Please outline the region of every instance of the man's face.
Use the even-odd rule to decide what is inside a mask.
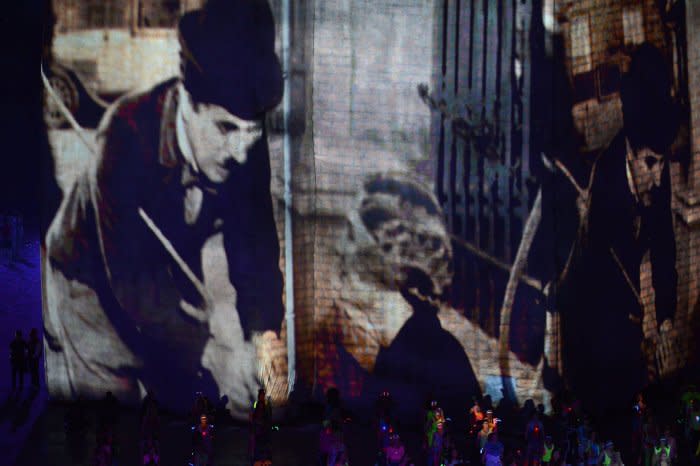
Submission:
[[[262,138],[262,120],[244,120],[232,114],[222,107],[214,104],[192,103],[183,107],[183,118],[185,122],[186,130],[198,168],[211,183],[222,183],[226,181],[235,166],[246,163],[250,149]]]
[[[661,183],[661,177],[664,166],[664,160],[663,156],[655,153],[649,149],[644,148],[637,151],[635,155],[632,159],[632,172],[639,197],[644,206],[650,206],[652,202],[652,190],[659,187]]]

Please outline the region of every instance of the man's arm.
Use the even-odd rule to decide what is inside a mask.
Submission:
[[[100,246],[108,274],[119,273],[110,269],[115,264],[117,269],[137,258],[134,249],[125,247],[125,243],[136,246],[134,241],[125,241],[130,235],[129,231],[138,224],[138,213],[140,190],[144,182],[145,166],[137,167],[134,161],[142,150],[139,144],[135,129],[126,119],[112,114],[101,126],[98,138],[98,153],[91,171],[91,194],[94,205]]]
[[[249,339],[253,333],[262,333],[270,329],[279,334],[284,313],[282,305],[282,292],[283,282],[279,264],[280,249],[273,212],[272,200],[270,190],[270,164],[267,143],[264,136],[260,143],[252,150],[246,165],[233,175],[223,194],[231,201],[224,224],[224,241],[229,267],[229,277],[237,292],[237,308],[245,338]]]
[[[659,196],[653,209],[653,219],[650,225],[650,254],[652,270],[652,283],[655,291],[656,313],[657,322],[659,327],[667,320],[672,320],[675,316],[677,300],[676,246],[671,207],[671,189],[669,168],[667,164],[664,170]]]
[[[93,221],[96,226],[96,239],[101,263],[97,265],[104,270],[95,286],[103,298],[103,305],[121,338],[138,353],[143,340],[133,324],[159,318],[153,304],[159,295],[162,300],[166,290],[159,278],[165,276],[162,258],[164,253],[162,248],[139,215],[139,210],[160,187],[154,186],[153,165],[157,162],[156,143],[153,129],[147,126],[159,124],[156,113],[146,122],[136,119],[135,103],[129,102],[112,109],[113,114],[106,116],[101,125],[98,138],[99,149],[90,173],[91,203],[94,207]]]

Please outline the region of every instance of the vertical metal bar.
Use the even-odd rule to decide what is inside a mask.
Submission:
[[[451,106],[455,101],[455,69],[456,55],[455,53],[457,41],[455,22],[457,21],[456,0],[446,0],[447,7],[445,11],[447,21],[445,23],[446,27],[445,44],[445,78],[442,91],[446,102]],[[450,232],[454,231],[455,189],[454,159],[455,151],[455,144],[452,126],[450,122],[444,129],[444,190],[447,195],[445,213],[447,217],[448,228]]]
[[[512,161],[511,155],[512,145],[512,99],[514,71],[513,44],[515,22],[514,11],[514,0],[502,0],[502,8],[500,18],[501,26],[500,80],[499,103],[499,126],[501,133],[503,156],[502,161],[504,165],[503,177],[499,177],[499,196],[502,203],[502,217],[504,224],[504,262],[510,262],[511,258],[511,183],[512,175],[511,171]]]
[[[487,0],[474,0],[473,5],[473,17],[471,67],[472,71],[470,99],[472,113],[469,118],[473,121],[478,121],[482,113],[483,101],[483,85],[484,23],[484,8]],[[471,148],[469,186],[469,191],[472,197],[473,207],[472,212],[474,220],[474,244],[480,248],[481,238],[480,218],[481,214],[481,201],[480,196],[481,182],[479,170],[480,154],[476,153],[472,143]]]
[[[471,46],[471,20],[472,0],[462,0],[458,2],[456,32],[458,40],[457,45],[457,59],[456,94],[460,103],[460,115],[467,118],[467,109],[470,104],[469,99],[470,54]],[[470,206],[467,177],[469,154],[469,142],[461,137],[456,139],[455,181],[457,204],[456,216],[460,222],[454,225],[455,229],[459,226],[459,237],[468,240],[468,234]],[[461,284],[471,283],[468,274],[467,259],[460,250],[456,257],[454,282]],[[452,289],[458,305],[463,305],[467,316],[470,300],[470,286],[460,286]]]
[[[446,46],[447,32],[446,28],[447,16],[447,0],[436,5],[436,26],[435,37],[436,43],[440,45],[434,57],[435,67],[436,72],[434,78],[437,100],[441,99],[445,85],[446,57]],[[443,208],[445,207],[444,176],[444,136],[445,118],[437,111],[432,111],[431,132],[435,142],[432,146],[433,158],[435,165],[435,191],[438,201]]]
[[[498,19],[498,0],[492,0],[488,2],[488,7],[486,13],[486,53],[485,57],[486,63],[485,69],[484,100],[484,115],[487,122],[494,122],[497,118],[495,103],[499,81],[497,73],[498,63],[499,40],[498,29],[499,24]],[[495,234],[496,206],[492,191],[492,184],[489,179],[489,184],[484,186],[488,189],[485,193],[485,210],[484,215],[488,225],[487,242],[488,251],[493,254],[495,250],[494,238]]]
[[[522,98],[522,141],[521,164],[522,169],[521,176],[521,197],[520,216],[523,227],[528,216],[529,210],[529,195],[526,182],[530,175],[531,102],[532,61],[531,42],[530,38],[532,7],[533,0],[526,0],[518,6],[524,10],[520,16],[522,23],[521,31],[522,49],[522,64],[523,82],[521,100]]]
[[[457,231],[461,225],[462,198],[459,193],[461,183],[458,183],[461,164],[458,159],[461,158],[460,149],[461,141],[457,134],[453,134],[453,139],[450,156],[450,184],[449,188],[452,195],[452,205],[450,206],[452,218],[452,232]],[[453,96],[452,101],[456,103],[454,111],[459,112],[461,104],[459,102],[460,96],[459,92],[460,68],[460,18],[461,0],[455,0],[451,14],[454,19],[454,24],[451,28],[453,34],[451,42],[453,45],[451,52],[453,60],[452,94]]]
[[[468,107],[472,104],[469,96],[471,67],[470,56],[471,51],[472,15],[472,6],[473,0],[461,0],[459,12],[459,42],[458,59],[460,72],[457,82],[457,94]],[[469,142],[460,138],[457,147],[457,152],[459,159],[457,163],[457,174],[458,194],[461,201],[461,236],[468,241],[468,219],[471,209],[468,187],[468,176]],[[463,116],[467,117],[467,108],[462,108]]]
[[[472,5],[471,55],[470,96],[469,101],[471,106],[469,118],[472,123],[478,122],[482,114],[483,102],[483,90],[484,38],[485,24],[484,11],[487,0],[473,0]],[[477,152],[475,144],[471,140],[470,147],[469,176],[469,194],[472,205],[470,211],[470,215],[473,226],[473,243],[477,248],[481,248],[481,187],[482,183],[481,162],[481,155]],[[478,325],[481,321],[481,291],[483,287],[480,262],[475,260],[472,264],[473,276],[473,319]]]
[[[459,97],[459,89],[461,76],[460,69],[460,54],[462,42],[460,33],[462,24],[461,7],[462,0],[456,0],[454,12],[455,21],[454,28],[454,76],[454,92],[457,97]]]

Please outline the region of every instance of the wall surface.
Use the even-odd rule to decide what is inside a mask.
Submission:
[[[473,376],[478,394],[488,394],[497,403],[508,391],[520,404],[529,398],[550,408],[552,390],[562,383],[545,384],[546,369],[561,369],[561,310],[554,308],[541,291],[552,277],[537,277],[539,288],[518,284],[506,338],[499,340],[502,300],[515,248],[498,264],[481,250],[467,254],[475,263],[482,259],[492,270],[479,263],[473,283],[467,273],[454,280],[459,243],[467,237],[451,229],[442,199],[437,199],[438,161],[439,130],[442,114],[426,105],[417,92],[421,83],[437,89],[447,35],[455,47],[454,14],[443,24],[443,5],[453,13],[459,3],[418,0],[308,0],[292,3],[289,23],[282,16],[282,0],[270,1],[277,22],[277,53],[283,55],[281,31],[290,28],[290,136],[285,142],[281,106],[269,114],[270,187],[280,248],[279,270],[286,270],[285,247],[290,244],[293,267],[284,284],[294,288],[297,387],[302,394],[318,398],[328,388],[336,386],[349,401],[367,405],[392,377],[379,375],[399,370],[386,362],[402,350],[425,351],[425,359],[392,379],[398,387],[424,383],[408,401],[416,403],[430,391],[451,395],[448,380],[421,380],[417,368],[465,378],[460,397],[469,394],[466,372]],[[525,155],[517,163],[502,153],[487,154],[455,144],[467,158],[455,178],[472,176],[485,196],[491,196],[496,178],[525,173],[522,180],[505,185],[508,207],[493,201],[493,209],[517,209],[520,215],[504,241],[517,245],[536,192],[547,187],[537,169],[521,167],[540,157],[529,118],[546,105],[533,99],[530,80],[537,43],[530,48],[516,46],[535,26],[525,16],[536,1],[514,2],[512,33],[508,47],[490,46],[478,52],[507,50],[504,57],[484,59],[505,78],[498,82],[499,95],[513,97],[513,110],[506,120],[527,136],[512,146]],[[127,29],[79,30],[57,35],[53,51],[58,61],[93,69],[88,84],[102,93],[116,93],[146,87],[178,74],[178,46],[175,30],[133,31]],[[699,160],[700,82],[700,11],[692,1],[687,10],[690,122],[686,124],[693,156],[688,169],[681,160],[672,162],[674,222],[679,277],[676,328],[682,343],[668,367],[683,365],[698,320],[697,263],[700,192]],[[561,2],[556,15],[590,15],[591,66],[614,63],[626,70],[629,50],[624,47],[621,3],[612,1]],[[591,97],[568,109],[583,142],[572,158],[585,164],[622,128],[622,107],[616,91],[605,98]],[[59,183],[67,194],[93,156],[72,128],[50,132]],[[640,274],[644,337],[651,341],[656,335],[652,263],[648,257],[642,262]],[[643,2],[645,39],[666,47],[666,35],[653,0]],[[469,289],[474,301],[454,308],[444,291],[456,282]],[[486,0],[475,0],[475,17],[489,25],[488,15],[500,11]],[[480,86],[465,83],[462,90],[496,108],[498,97],[480,94]],[[287,362],[285,345],[276,345],[262,359]],[[285,202],[285,157],[290,161],[292,204]],[[529,272],[550,256],[525,256]],[[511,77],[523,93],[518,101],[507,85]],[[574,85],[571,56],[563,56],[570,83]],[[453,191],[479,204],[478,193]],[[420,286],[432,287],[435,297],[425,298]],[[468,70],[466,60],[459,63],[463,82]],[[513,76],[500,69],[512,59]],[[498,27],[485,27],[484,34],[498,34]],[[290,334],[285,322],[282,326],[282,342]],[[235,312],[235,301],[219,304]],[[496,84],[483,78],[484,88],[493,89]],[[480,212],[473,217],[480,222],[489,215]],[[566,24],[557,27],[567,41]],[[655,355],[648,353],[649,367],[653,368]],[[218,272],[225,276],[225,265],[218,264]],[[425,338],[414,329],[419,321]],[[565,208],[576,211],[575,199]],[[464,46],[460,56],[472,57]],[[250,352],[249,342],[238,342]]]

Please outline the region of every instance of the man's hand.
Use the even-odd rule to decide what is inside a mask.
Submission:
[[[260,382],[272,400],[274,405],[286,401],[288,389],[288,375],[287,356],[285,342],[273,331],[269,330],[259,334],[253,334],[253,341],[256,349],[258,362],[258,371]]]
[[[671,319],[666,319],[659,328],[657,336],[656,355],[655,354],[660,379],[678,370],[682,362],[682,351],[677,330],[673,327],[673,323]]]

